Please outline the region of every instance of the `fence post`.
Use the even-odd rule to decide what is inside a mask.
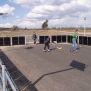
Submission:
[[[27,37],[25,34],[25,45],[27,45],[26,41],[26,37]]]
[[[2,79],[3,87],[3,91],[6,91],[6,86],[5,75],[5,65],[2,65]]]
[[[10,44],[12,47],[12,37],[10,37]]]

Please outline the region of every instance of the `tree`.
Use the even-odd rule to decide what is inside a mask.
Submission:
[[[17,30],[18,28],[15,24],[12,28],[13,30]]]
[[[48,20],[46,20],[42,25],[42,29],[47,29],[48,27]]]

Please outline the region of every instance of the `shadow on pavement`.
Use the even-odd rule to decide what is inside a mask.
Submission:
[[[46,76],[55,74],[66,71],[74,69],[76,69],[72,67],[72,68],[65,69],[53,72],[45,74],[44,74],[37,79],[33,84],[33,85],[37,84],[40,80]]]
[[[26,49],[32,49],[34,47],[30,46],[28,47],[24,48]]]
[[[87,66],[83,63],[81,63],[75,60],[71,60],[73,61],[70,63],[71,68],[61,70],[53,72],[52,72],[45,74],[44,74],[37,79],[32,85],[33,85],[37,84],[40,80],[47,76],[55,74],[62,72],[68,71],[74,69],[81,70],[79,71],[84,71],[86,67]]]

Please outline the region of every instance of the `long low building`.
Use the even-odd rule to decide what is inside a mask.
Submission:
[[[33,33],[36,33],[38,37],[37,42],[38,43],[42,44],[43,43],[44,43],[45,38],[49,36],[50,36],[50,40],[51,38],[50,42],[53,43],[55,41],[58,43],[65,43],[63,42],[67,43],[71,43],[72,41],[71,36],[74,31],[74,29],[70,29],[72,30],[22,30],[8,31],[0,31],[0,46],[6,46],[21,45],[26,45],[32,43],[33,43],[32,37]],[[88,45],[90,46],[91,44],[91,34],[90,29],[89,32],[83,33],[85,32],[81,32],[85,30],[79,30],[78,35],[78,42],[79,44]],[[88,31],[87,29],[86,31]]]

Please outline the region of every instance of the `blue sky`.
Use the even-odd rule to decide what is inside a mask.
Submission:
[[[21,27],[34,28],[41,28],[42,23],[47,19],[49,20],[48,25],[49,23],[49,27],[77,27],[84,26],[84,23],[86,27],[91,27],[91,22],[90,24],[91,18],[91,1],[89,0],[0,0],[0,13],[4,13],[4,15],[0,16],[0,27],[12,27],[14,25]],[[86,20],[84,20],[84,17],[86,17]]]

